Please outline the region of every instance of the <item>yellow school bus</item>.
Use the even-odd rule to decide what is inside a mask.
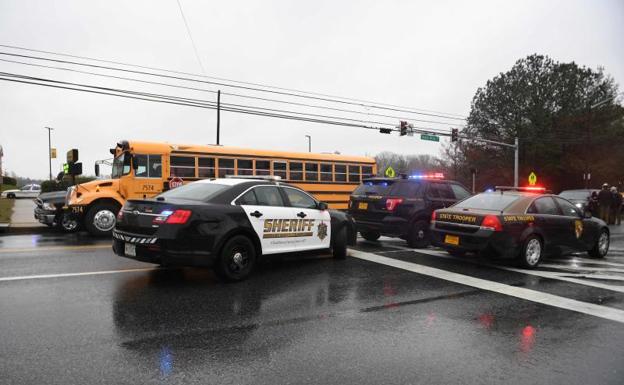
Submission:
[[[375,175],[377,171],[375,160],[369,157],[326,154],[273,151],[210,145],[187,145],[130,141],[121,141],[110,151],[114,156],[111,179],[93,181],[78,185],[68,190],[67,205],[83,226],[94,235],[105,235],[110,233],[115,224],[116,214],[126,199],[149,198],[178,184],[208,178],[221,178],[227,175],[254,176],[279,176],[284,181],[300,187],[335,209],[347,209],[350,194],[364,178]]]

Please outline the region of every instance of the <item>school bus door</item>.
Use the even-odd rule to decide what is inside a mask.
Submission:
[[[153,197],[161,192],[163,188],[162,171],[162,155],[158,154],[134,154],[134,175],[135,177],[131,187],[130,198],[139,198],[137,199]]]

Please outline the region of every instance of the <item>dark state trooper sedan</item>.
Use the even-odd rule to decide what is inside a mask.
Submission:
[[[543,193],[543,189],[533,187],[529,188],[500,188],[496,191],[482,193],[466,199],[449,208],[437,210],[432,215],[431,227],[434,244],[445,249],[451,254],[460,255],[466,252],[478,252],[487,256],[499,256],[505,258],[517,258],[522,265],[531,268],[537,266],[545,254],[558,255],[575,252],[588,252],[590,256],[598,258],[604,257],[608,253],[610,237],[609,229],[604,221],[592,217],[589,211],[582,212],[570,202],[558,196]]]
[[[267,255],[317,250],[331,250],[335,258],[345,258],[348,244],[355,244],[356,235],[355,224],[349,215],[339,211],[329,210],[326,203],[320,202],[301,189],[280,182],[275,177],[264,179],[230,178],[197,181],[165,192],[152,199],[140,200],[128,200],[119,212],[116,226],[113,232],[113,249],[117,255],[142,261],[164,265],[180,265],[212,267],[217,275],[226,280],[237,281],[246,278],[252,271],[259,257]]]

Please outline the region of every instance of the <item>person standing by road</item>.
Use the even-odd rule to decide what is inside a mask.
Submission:
[[[612,194],[609,190],[609,187],[608,183],[604,183],[601,190],[598,194],[599,217],[608,224],[609,222],[609,215],[611,208],[612,197],[613,198]]]
[[[620,225],[621,223],[621,211],[623,199],[622,195],[620,194],[615,186],[611,187],[612,198],[611,213],[610,218],[613,224]]]

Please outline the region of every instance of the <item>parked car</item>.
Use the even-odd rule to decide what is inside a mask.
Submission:
[[[600,191],[596,189],[579,189],[575,190],[567,190],[560,192],[559,196],[571,202],[582,212],[590,208],[588,207],[592,191],[597,193]]]
[[[457,202],[471,196],[470,192],[458,182],[444,179],[443,175],[439,173],[433,174],[417,175],[401,178],[374,178],[366,179],[351,195],[349,210],[356,222],[357,229],[365,240],[376,241],[381,235],[405,239],[410,247],[423,248],[430,244],[430,221],[431,215],[434,210],[451,206]]]
[[[37,184],[30,184],[26,185],[19,189],[15,189],[7,190],[3,191],[1,195],[2,198],[14,199],[19,198],[36,198],[40,194],[41,190],[41,186]]]
[[[43,193],[35,200],[36,204],[34,211],[34,216],[40,223],[45,224],[51,227],[55,226],[59,229],[65,232],[74,232],[79,230],[80,224],[78,220],[67,210],[65,205],[67,192],[65,191],[55,191],[53,192]]]

